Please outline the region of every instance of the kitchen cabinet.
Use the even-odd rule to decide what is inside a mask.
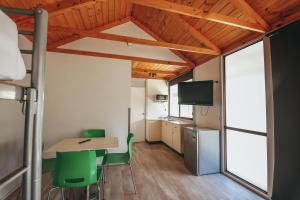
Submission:
[[[161,120],[146,120],[146,140],[149,142],[156,142],[161,141]]]
[[[166,121],[162,121],[162,129],[161,134],[162,132],[161,138],[162,142],[163,142],[170,147],[179,153],[183,153],[183,146],[182,141],[183,127],[187,125],[191,125],[192,123],[183,122],[177,121],[170,121],[164,120]]]
[[[182,147],[181,143],[182,145],[181,138],[181,126],[179,125],[173,124],[172,127],[173,125],[172,130],[172,146],[174,149],[175,150],[180,153],[182,153],[182,150],[181,145]]]
[[[162,127],[161,134],[161,139],[165,144],[167,140],[167,130],[168,122],[166,121],[162,121],[162,124],[161,129]]]
[[[166,139],[165,143],[169,146],[172,147],[173,134],[172,133],[172,124],[167,122],[166,131]]]

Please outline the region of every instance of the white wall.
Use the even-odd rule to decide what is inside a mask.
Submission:
[[[131,87],[141,87],[145,88],[146,84],[146,79],[138,78],[132,78],[131,81]]]
[[[216,129],[220,129],[221,124],[221,95],[220,72],[220,57],[217,57],[201,65],[197,66],[194,70],[194,81],[206,80],[210,80],[219,81],[219,83],[214,83],[214,106],[195,106],[194,123],[199,127],[206,127]],[[207,111],[208,108],[208,113]]]
[[[166,102],[163,103],[155,101],[155,95],[160,94],[164,95],[168,95],[168,87],[166,81],[162,80],[153,80],[149,79],[147,80],[146,81],[146,119],[150,120],[159,119],[161,118],[159,117],[167,117],[168,113],[168,103]]]
[[[108,59],[91,57],[68,55],[53,53],[47,53],[47,60],[46,77],[45,100],[44,140],[46,146],[52,145],[64,138],[79,137],[82,130],[92,128],[104,128],[109,136],[118,136],[120,148],[117,151],[126,151],[126,140],[128,127],[128,108],[130,105],[130,93],[131,65],[130,61]]]
[[[102,39],[90,38],[84,38],[63,46],[64,48],[71,49],[90,51],[107,53],[114,54],[133,56],[148,58],[165,60],[174,61],[184,61],[168,49],[164,48],[147,46],[143,45],[133,44],[129,47],[126,42],[122,42],[106,40]],[[145,39],[155,40],[141,29],[131,22],[127,22],[127,23],[114,27],[108,30],[102,32],[113,34],[123,35]]]

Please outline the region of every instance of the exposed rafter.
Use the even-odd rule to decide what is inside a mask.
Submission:
[[[244,11],[245,14],[254,19],[266,30],[270,29],[269,28],[269,24],[254,10],[245,0],[231,0],[235,5],[238,9],[239,8]]]
[[[171,13],[170,15],[175,19],[177,23],[185,29],[196,39],[200,42],[204,44],[208,47],[214,50],[220,54],[221,52],[221,50],[211,41],[199,31],[184,20],[181,16],[177,14]]]
[[[300,10],[290,15],[286,16],[284,16],[286,17],[282,19],[278,21],[277,21],[271,25],[272,29],[273,30],[282,26],[288,24],[292,22],[300,19]]]
[[[133,73],[134,72],[138,72],[153,73],[159,74],[172,75],[177,75],[179,74],[173,71],[167,71],[159,70],[147,69],[135,67],[136,68],[132,68]]]
[[[184,51],[188,52],[204,54],[213,55],[218,55],[221,53],[207,48],[203,48],[192,46],[184,45],[180,44],[170,43],[160,41],[156,41],[143,39],[131,37],[118,35],[103,33],[93,33],[93,34],[82,31],[78,34],[84,37],[89,37],[102,39],[115,41],[131,43],[152,46],[157,47],[161,47],[176,50]]]
[[[148,73],[132,72],[132,78],[139,78],[148,79],[163,80],[168,80],[174,77],[175,76],[169,76],[158,74],[154,77],[150,77],[152,76],[148,74],[150,73]]]
[[[163,39],[151,30],[145,25],[133,17],[130,18],[131,22],[132,22],[140,28],[151,36],[158,41],[164,41]],[[171,50],[172,52],[189,64],[190,67],[193,68],[196,66],[194,62],[193,62],[185,56],[180,52],[179,51]]]
[[[82,36],[75,34],[71,36],[70,36],[56,42],[48,44],[47,47],[48,50],[54,49],[60,46],[63,46],[64,45],[80,39],[82,38]]]
[[[175,13],[192,17],[206,20],[224,24],[244,29],[263,33],[266,31],[261,25],[257,23],[253,23],[245,21],[228,16],[212,12],[207,13],[200,9],[191,7],[189,6],[164,0],[132,0],[133,3],[136,4],[144,6],[158,9]]]
[[[145,39],[137,38],[126,36],[111,34],[105,33],[101,33],[97,31],[88,31],[69,28],[51,27],[49,27],[50,32],[52,30],[76,34],[82,37],[88,37],[102,39],[122,42],[131,43],[150,46],[166,48],[170,49],[183,51],[202,54],[215,55],[220,55],[220,52],[218,51],[207,48],[203,48],[199,47],[185,45],[160,41],[147,40]]]
[[[170,61],[155,59],[150,58],[146,58],[131,56],[124,55],[112,54],[97,52],[86,51],[69,49],[59,48],[55,48],[57,49],[52,49],[48,51],[54,52],[70,54],[87,56],[100,57],[116,59],[128,60],[144,62],[150,63],[154,63],[170,65],[181,66],[186,66],[187,64],[183,62]]]
[[[51,32],[56,32],[60,31],[62,32],[73,33],[73,35],[69,37],[63,39],[54,43],[48,44],[48,49],[53,49],[66,44],[77,40],[82,38],[83,36],[80,35],[79,32],[84,32],[89,33],[100,32],[111,28],[115,26],[120,25],[129,21],[131,19],[128,17],[126,17],[122,19],[102,26],[101,27],[97,27],[92,30],[84,30],[69,28],[61,27],[57,27],[49,26],[48,24],[48,31]]]

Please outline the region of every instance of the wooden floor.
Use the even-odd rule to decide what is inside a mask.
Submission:
[[[200,176],[198,177],[191,174],[185,169],[182,158],[167,147],[161,144],[157,144],[135,143],[134,147],[133,168],[138,194],[134,196],[134,192],[129,169],[127,165],[111,167],[107,173],[107,182],[105,185],[105,199],[108,200],[257,200],[261,198],[229,179],[219,174]],[[51,174],[49,173],[43,175],[43,199],[46,199],[47,193],[51,184]],[[69,191],[69,199],[84,199],[84,197],[77,192],[75,196]],[[51,199],[60,199],[60,193],[56,192]],[[11,197],[10,199],[15,199]]]

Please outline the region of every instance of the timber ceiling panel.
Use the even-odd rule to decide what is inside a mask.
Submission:
[[[219,54],[240,46],[249,41],[278,26],[300,18],[300,0],[0,0],[0,5],[11,7],[31,9],[38,7],[42,7],[49,11],[49,20],[48,49],[50,50],[89,35],[112,27],[126,22],[130,20],[161,43],[157,44],[148,41],[129,38],[118,38],[107,35],[94,35],[94,37],[103,38],[125,42],[129,40],[134,43],[158,46],[171,49],[177,55],[185,61],[188,67],[183,63],[175,63],[179,65],[177,67],[173,61],[149,60],[144,60],[136,57],[120,56],[124,59],[133,59],[132,72],[133,76],[138,77],[164,79],[169,79],[197,65],[205,62]],[[17,22],[18,26],[24,29],[32,29],[33,21],[23,16],[10,16]],[[88,52],[83,52],[85,55],[104,56],[108,57],[112,55],[95,54]],[[64,50],[58,50],[55,52],[64,52]],[[80,50],[72,53],[80,53]],[[62,31],[61,32],[61,28],[66,28]]]
[[[282,19],[283,18],[295,13],[295,12],[299,12],[300,8],[300,1],[298,0],[267,0],[269,1],[263,0],[265,1],[259,0],[254,0],[248,1],[250,0],[246,1],[250,4],[250,6],[254,8],[258,13],[260,15],[268,22],[272,24]]]

